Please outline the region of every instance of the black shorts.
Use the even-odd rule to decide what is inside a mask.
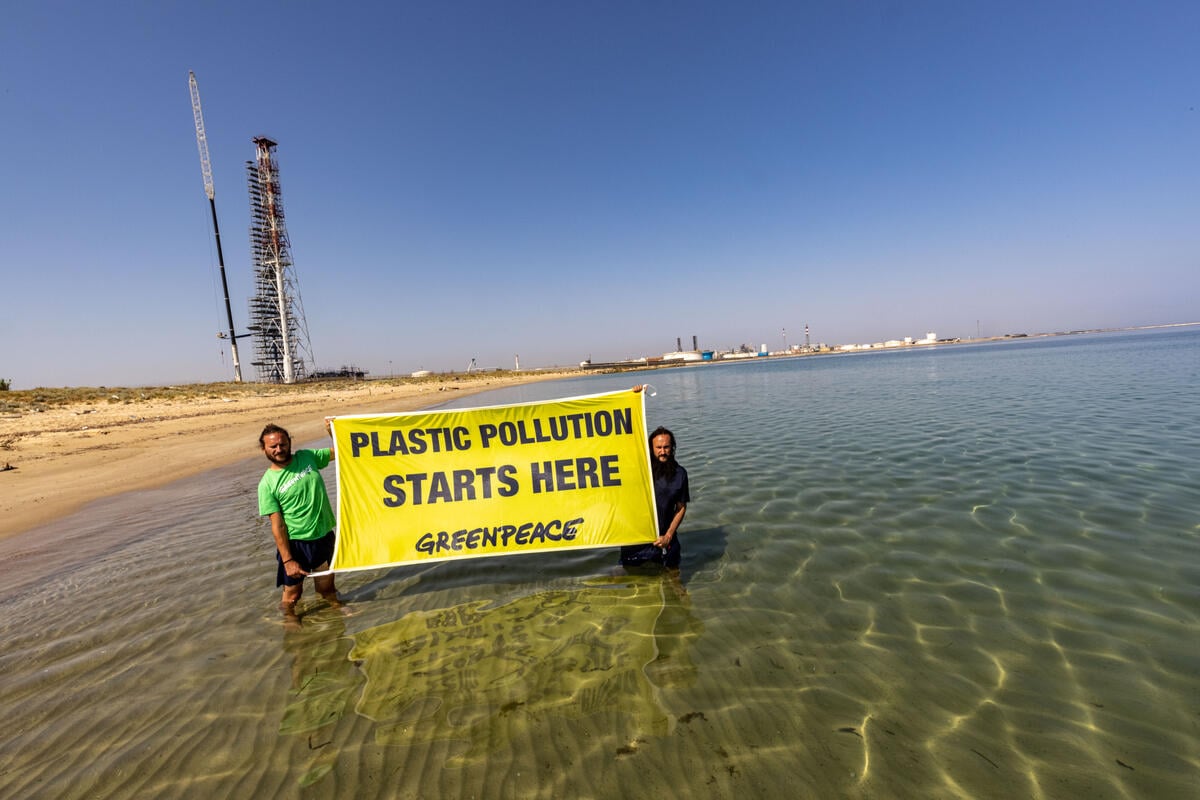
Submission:
[[[622,546],[619,563],[623,566],[632,567],[648,564],[656,564],[671,568],[679,568],[681,561],[681,547],[677,536],[672,538],[671,542],[665,550],[650,544]]]
[[[332,531],[322,537],[314,540],[290,540],[289,545],[292,556],[305,572],[313,572],[331,560],[333,555],[335,539],[335,535]],[[283,561],[276,549],[277,569],[277,586],[294,586],[303,583],[303,576],[292,578],[287,575],[283,565]]]

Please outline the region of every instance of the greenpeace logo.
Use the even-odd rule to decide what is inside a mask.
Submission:
[[[278,492],[282,494],[286,493],[289,489],[299,481],[306,475],[313,471],[312,466],[308,466],[301,472],[290,479],[286,482],[280,485]]]

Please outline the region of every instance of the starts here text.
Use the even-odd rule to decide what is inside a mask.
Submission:
[[[383,479],[384,505],[394,508],[399,506],[457,502],[515,496],[521,489],[517,466],[510,464],[496,466],[486,466],[473,469],[457,469],[447,472],[428,472],[388,475]],[[597,457],[582,457],[535,462],[528,465],[528,488],[535,494],[593,488],[622,486],[617,454]]]

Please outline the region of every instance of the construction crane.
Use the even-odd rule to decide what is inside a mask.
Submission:
[[[197,140],[206,195],[209,201],[212,221],[215,236],[220,275],[229,329],[228,334],[218,333],[218,338],[228,338],[230,343],[235,382],[242,383],[242,374],[237,345],[237,337],[234,327],[220,237],[218,220],[215,208],[215,193],[198,88],[194,72],[189,71],[189,84],[195,124]]]

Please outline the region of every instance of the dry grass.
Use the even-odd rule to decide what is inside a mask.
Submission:
[[[239,383],[232,382],[141,387],[77,387],[0,391],[0,414],[21,414],[29,412],[42,412],[59,408],[85,406],[136,405],[141,403],[186,401],[199,399],[227,400],[251,397],[282,397],[292,394],[310,394],[313,390],[340,391],[361,388],[369,382],[344,379],[330,379],[293,384]],[[419,386],[423,384],[461,383],[465,386],[502,376],[520,376],[510,371],[495,370],[465,373],[432,374],[421,378],[399,377],[369,380],[371,386]]]

